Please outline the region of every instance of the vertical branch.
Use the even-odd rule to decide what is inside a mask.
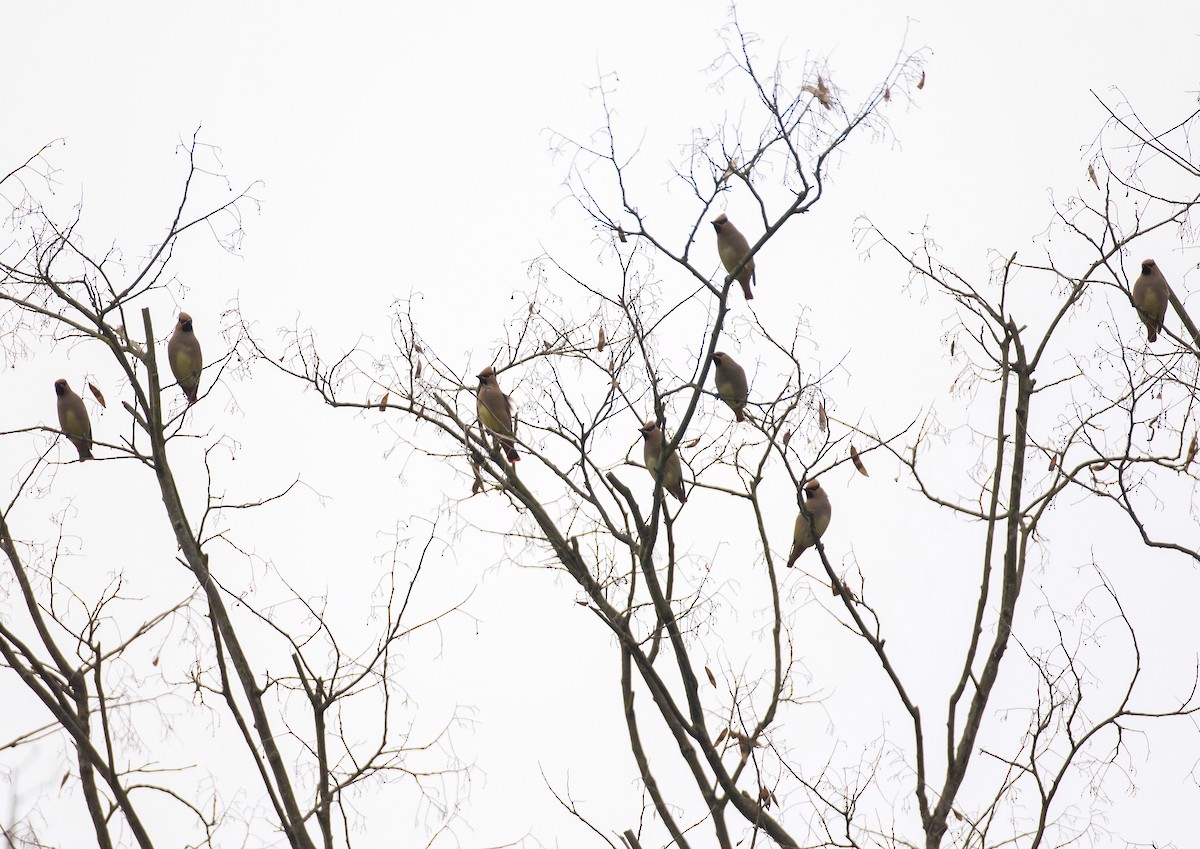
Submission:
[[[1011,638],[1017,601],[1020,593],[1024,566],[1021,528],[1022,508],[1022,492],[1026,455],[1029,448],[1028,421],[1034,382],[1027,363],[1019,329],[1011,317],[1005,325],[1017,358],[1012,370],[1017,382],[1017,396],[1014,409],[1013,464],[1008,476],[1009,488],[1005,518],[1005,544],[1000,609],[995,635],[970,704],[968,715],[952,761],[948,764],[946,780],[933,812],[925,824],[927,849],[937,849],[946,830],[948,816],[967,772],[991,692],[998,677],[1000,665]]]
[[[71,665],[52,637],[13,539],[5,515],[0,513],[0,546],[22,591],[26,606],[44,647],[54,661],[58,675],[36,661],[31,649],[23,645],[6,629],[0,628],[0,653],[32,692],[38,697],[73,740],[86,804],[101,849],[111,849],[112,842],[95,775],[99,771],[141,848],[152,849],[151,840],[121,783],[111,758],[107,758],[96,749],[90,738],[90,707],[84,668]]]
[[[651,770],[640,736],[634,704],[634,693],[632,683],[631,649],[623,646],[621,657],[621,685],[626,723],[629,734],[631,750],[643,783],[652,800],[658,814],[679,849],[690,849],[690,844],[676,822],[672,812],[662,795],[658,783]]]
[[[292,653],[292,659],[299,679],[309,702],[313,715],[318,774],[317,787],[317,804],[315,812],[321,832],[324,846],[328,849],[334,847],[331,815],[333,802],[333,796],[330,783],[326,727],[326,695],[323,681],[319,678],[311,684],[298,653]]]
[[[1000,391],[997,403],[996,447],[985,542],[982,563],[980,588],[971,636],[960,679],[949,699],[947,710],[947,764],[954,761],[954,746],[957,733],[956,711],[973,671],[976,656],[983,629],[983,621],[990,592],[993,553],[1000,495],[1003,477],[1005,450],[1008,441],[1006,433],[1008,392],[1012,376],[1009,359],[1012,340],[1007,336],[1003,342],[999,376]]]
[[[148,340],[146,362],[149,385],[147,420],[154,467],[162,500],[184,559],[203,589],[215,629],[225,647],[250,710],[259,743],[266,759],[283,814],[281,825],[293,849],[316,849],[304,826],[304,821],[281,753],[262,699],[262,689],[258,687],[252,666],[242,647],[217,585],[208,569],[208,556],[201,551],[199,542],[193,534],[167,458],[161,404],[161,393],[150,310],[144,307],[142,314],[145,333]]]
[[[76,750],[81,786],[89,816],[92,822],[94,832],[100,849],[112,849],[113,845],[95,778],[95,773],[88,752],[88,748],[77,741]],[[85,673],[81,668],[72,675],[69,688],[75,700],[75,714],[80,734],[90,736],[90,711]]]

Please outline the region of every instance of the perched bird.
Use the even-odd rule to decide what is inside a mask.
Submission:
[[[92,440],[92,429],[84,402],[68,385],[66,379],[57,379],[54,384],[57,400],[57,407],[60,429],[77,449],[80,462],[94,458],[91,452]]]
[[[1148,341],[1152,343],[1156,341],[1158,333],[1162,329],[1169,303],[1169,285],[1153,259],[1145,259],[1141,265],[1141,274],[1135,281],[1132,291],[1132,299],[1141,320],[1147,329]]]
[[[716,231],[718,253],[727,273],[731,273],[751,250],[747,240],[727,218],[723,213],[711,222]],[[750,258],[737,276],[747,301],[753,299],[751,288],[751,280],[756,281],[754,259]]]
[[[664,435],[655,421],[648,421],[639,430],[644,440],[644,464],[652,476],[657,476],[660,458],[664,447]],[[681,464],[677,454],[673,451],[667,458],[662,480],[663,489],[671,494],[682,503],[686,503],[687,498],[683,485]]]
[[[170,366],[173,374],[187,398],[189,406],[196,402],[203,362],[201,348],[193,330],[192,318],[188,314],[181,311],[173,334],[168,343],[167,349]]]
[[[513,442],[514,434],[511,409],[509,398],[500,390],[493,367],[488,366],[477,375],[480,384],[477,394],[477,412],[479,421],[485,428],[498,436],[508,461],[513,464],[520,459]]]
[[[816,539],[821,537],[828,527],[831,517],[831,505],[827,495],[816,479],[806,483],[803,491],[806,498],[805,508],[811,516],[811,522],[804,512],[800,512],[795,523],[793,544],[787,565],[791,567],[806,549],[814,545]]]
[[[744,409],[748,394],[748,384],[744,369],[728,354],[716,351],[711,358],[715,365],[714,380],[719,397],[734,411],[737,422],[745,422]]]

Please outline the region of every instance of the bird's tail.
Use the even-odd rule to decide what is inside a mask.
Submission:
[[[511,463],[519,461],[520,457],[518,454],[512,441],[502,440],[501,443],[504,449],[507,460]]]

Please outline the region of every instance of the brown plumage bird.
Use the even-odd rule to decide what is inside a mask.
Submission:
[[[644,463],[652,477],[657,475],[664,444],[664,434],[655,421],[648,421],[639,430],[644,440]],[[677,453],[673,452],[666,458],[666,466],[662,476],[663,489],[671,494],[683,504],[687,500],[682,479],[682,467]]]
[[[1148,340],[1151,344],[1156,341],[1158,333],[1162,330],[1169,302],[1169,285],[1153,259],[1145,259],[1141,265],[1141,273],[1135,282],[1132,291],[1132,298],[1140,318],[1147,330]]]
[[[816,539],[821,537],[828,527],[831,517],[831,505],[827,495],[816,479],[806,483],[803,491],[806,499],[805,508],[811,516],[811,522],[804,512],[800,512],[795,522],[793,544],[787,564],[790,568],[806,549],[814,545]]]
[[[715,365],[714,372],[714,381],[719,397],[734,411],[737,422],[745,422],[744,409],[748,394],[748,384],[744,369],[729,355],[723,352],[715,352],[712,356],[712,360]]]
[[[54,384],[57,400],[57,409],[60,428],[77,450],[80,462],[94,458],[91,452],[92,442],[92,429],[84,402],[69,386],[65,379],[57,379]]]
[[[508,461],[514,463],[520,460],[513,441],[515,434],[513,429],[511,407],[509,399],[499,388],[494,370],[491,366],[484,368],[477,376],[480,384],[477,394],[477,412],[479,421],[485,428],[498,436]]]
[[[181,311],[173,334],[168,343],[167,350],[169,363],[174,376],[187,398],[189,406],[196,403],[203,362],[201,347],[194,333],[192,319],[189,314]]]
[[[725,214],[721,214],[711,222],[716,232],[718,253],[727,273],[732,273],[744,257],[750,253],[750,247],[747,240],[727,218]],[[737,278],[747,301],[753,299],[751,288],[751,281],[756,282],[754,258],[750,258],[740,272]]]

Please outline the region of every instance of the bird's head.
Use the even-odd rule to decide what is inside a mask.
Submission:
[[[1141,273],[1147,275],[1153,273],[1156,267],[1156,262],[1152,259],[1145,259],[1141,265]]]
[[[727,216],[722,213],[715,219],[710,222],[714,227],[714,228],[719,233],[728,222]]]
[[[68,383],[66,379],[60,379],[56,380],[54,384],[56,395],[62,397],[68,392]]]
[[[643,437],[643,438],[648,439],[654,432],[658,430],[658,424],[652,420],[645,423],[639,430]]]
[[[495,374],[494,370],[490,365],[481,371],[477,376],[481,387],[495,380]]]
[[[724,361],[727,356],[724,352],[714,352],[711,357],[712,362],[713,362],[719,367],[724,365]]]
[[[817,495],[821,491],[821,487],[819,481],[814,479],[805,484],[804,489],[804,494],[807,499],[811,499]]]
[[[193,332],[192,318],[187,312],[181,312],[178,317],[178,326],[185,332]]]

